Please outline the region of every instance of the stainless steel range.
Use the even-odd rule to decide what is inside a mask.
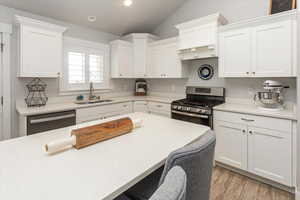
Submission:
[[[171,107],[171,115],[173,119],[181,120],[204,125],[209,126],[213,129],[213,107],[221,104],[225,102],[225,88],[215,87],[186,87],[186,99],[177,100],[172,102]]]

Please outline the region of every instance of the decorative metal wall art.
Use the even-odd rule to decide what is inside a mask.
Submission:
[[[25,101],[28,107],[38,107],[45,106],[48,100],[48,98],[46,95],[45,91],[47,86],[42,80],[38,78],[34,78],[31,82],[26,85],[28,92],[27,98],[25,98]]]
[[[212,66],[208,64],[204,64],[200,66],[198,70],[198,74],[199,78],[203,79],[204,80],[209,80],[213,77],[214,73],[214,70]]]

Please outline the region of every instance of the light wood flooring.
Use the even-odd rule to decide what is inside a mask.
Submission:
[[[220,167],[215,167],[212,179],[211,196],[210,200],[294,200],[294,195],[265,184],[259,182],[244,176],[240,175],[236,173]]]

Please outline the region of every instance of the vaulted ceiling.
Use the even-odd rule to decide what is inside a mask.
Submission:
[[[133,3],[131,7],[127,7],[123,6],[123,0],[0,0],[0,4],[10,7],[33,13],[34,14],[40,15],[88,27],[102,31],[120,35],[133,32],[151,32],[155,27],[161,23],[186,0],[133,0]],[[88,16],[96,16],[97,20],[94,22],[88,22]]]

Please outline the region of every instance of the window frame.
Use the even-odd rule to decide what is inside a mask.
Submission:
[[[64,37],[63,42],[63,65],[62,72],[60,80],[60,93],[64,94],[65,93],[73,93],[85,91],[89,91],[89,59],[86,59],[91,55],[98,55],[103,56],[104,61],[103,62],[104,65],[103,70],[103,83],[94,83],[94,90],[109,90],[110,88],[110,50],[110,46],[107,44],[83,40],[75,38],[68,37]],[[68,62],[68,52],[76,52],[85,54],[85,83],[75,84],[70,84],[68,81],[69,77]]]

